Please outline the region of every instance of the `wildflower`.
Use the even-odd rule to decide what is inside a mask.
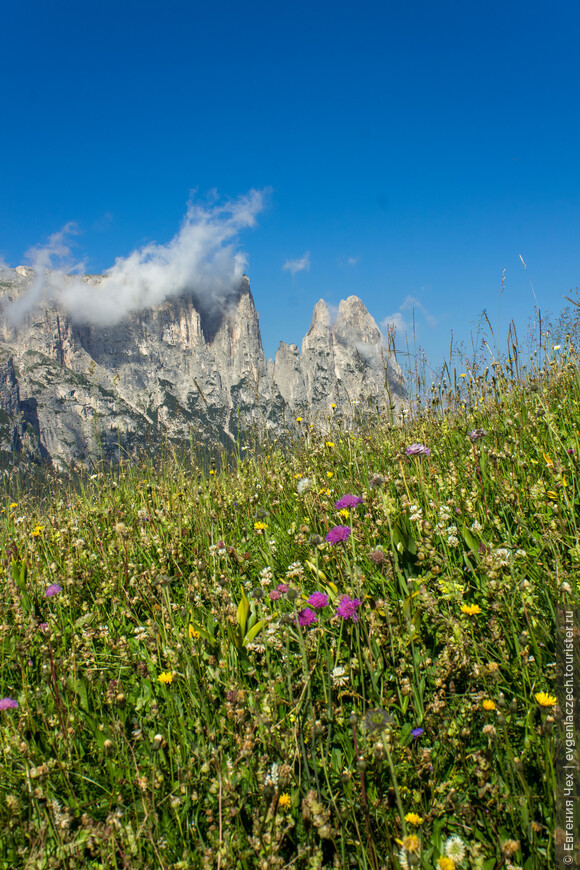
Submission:
[[[364,728],[371,733],[383,729],[392,721],[392,717],[382,708],[368,710],[364,719]]]
[[[303,478],[298,481],[297,488],[298,493],[301,494],[308,490],[311,482],[309,478]]]
[[[345,620],[350,618],[354,621],[358,621],[358,617],[356,610],[361,603],[359,599],[352,599],[347,594],[341,597],[341,601],[336,611],[336,615],[340,616]]]
[[[291,798],[289,794],[285,793],[279,796],[278,804],[281,809],[289,809],[291,805]]]
[[[162,672],[158,677],[158,681],[165,684],[170,684],[173,680],[173,673],[169,671],[167,672]]]
[[[325,537],[325,541],[333,545],[347,540],[351,532],[351,528],[348,526],[336,526],[329,531]]]
[[[452,859],[452,862],[459,863],[465,858],[465,844],[459,836],[453,835],[447,839],[444,845],[444,850],[447,857]]]
[[[407,852],[413,854],[418,854],[420,847],[420,843],[419,839],[416,835],[412,834],[403,838],[402,843],[403,849]]]
[[[335,446],[334,442],[330,441],[326,441],[328,442],[325,442],[325,446],[329,448],[333,448]]]
[[[296,422],[300,423],[301,422],[303,421],[303,418],[299,416],[299,417],[296,418]]]
[[[424,455],[428,456],[431,452],[429,448],[424,445],[416,443],[417,444],[413,444],[406,448],[406,455],[411,456]]]
[[[422,509],[415,504],[411,504],[409,508],[409,517],[410,521],[416,522],[422,520]]]
[[[281,583],[277,586],[276,590],[282,594],[284,594],[288,592],[290,587],[289,588],[289,584],[283,583]]]
[[[308,598],[307,603],[316,609],[321,609],[329,605],[329,597],[324,593],[319,592],[315,592]]]
[[[309,608],[305,608],[298,612],[298,622],[300,626],[304,627],[309,625],[318,620],[313,610]]]
[[[496,709],[496,704],[493,700],[489,699],[484,699],[482,703],[482,706],[484,710],[488,711],[492,711]]]
[[[327,478],[331,479],[334,475],[334,472],[330,471],[327,471],[326,474]]]
[[[368,554],[368,558],[372,560],[375,564],[379,565],[383,563],[386,559],[385,553],[380,549],[378,549]]]
[[[334,505],[335,508],[338,509],[350,508],[362,503],[363,499],[358,496],[350,494],[346,494],[339,499]]]
[[[276,589],[277,590],[270,590],[269,595],[270,600],[274,601],[280,599],[282,593]]]
[[[382,485],[386,482],[386,478],[382,475],[378,473],[373,473],[369,479],[369,489],[373,489]]]
[[[541,706],[546,707],[554,706],[557,702],[557,698],[548,694],[544,692],[540,692],[535,694],[535,699]]]
[[[52,584],[45,590],[45,597],[52,597],[56,595],[62,591],[62,587],[57,584]]]
[[[412,737],[413,736],[416,739],[420,737],[424,732],[424,728],[418,727],[410,731]]]
[[[194,628],[194,627],[191,623],[188,628],[188,636],[192,639],[198,639],[200,636],[200,632]]]
[[[9,697],[4,698],[0,699],[0,711],[2,711],[11,708],[16,708],[19,706],[17,701]]]
[[[254,523],[254,530],[259,531],[261,531],[267,529],[267,524],[263,522],[259,521],[258,521]]]
[[[410,812],[405,815],[405,821],[410,824],[417,826],[421,825],[423,822],[423,818],[418,815],[418,813]]]
[[[333,685],[338,686],[345,686],[348,682],[348,677],[345,668],[341,666],[337,666],[332,670],[331,675]]]
[[[461,611],[465,614],[471,616],[479,614],[482,612],[480,607],[476,604],[468,605],[461,605]]]
[[[482,428],[478,428],[469,432],[469,437],[473,443],[488,434],[486,430]]]
[[[446,856],[440,856],[437,862],[437,870],[455,870],[455,865],[454,861],[450,858]]]
[[[350,512],[346,509],[342,509],[339,511],[339,515],[344,519],[348,519],[350,515]]]

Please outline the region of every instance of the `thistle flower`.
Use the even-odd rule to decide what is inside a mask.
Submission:
[[[329,605],[329,597],[324,593],[319,592],[315,592],[307,599],[307,603],[316,609],[321,609]]]
[[[298,612],[298,622],[300,626],[304,627],[309,625],[318,620],[313,610],[309,608],[305,608]]]
[[[423,444],[415,443],[406,448],[405,452],[407,456],[429,455],[431,450]]]
[[[354,621],[358,621],[358,616],[355,610],[360,606],[361,602],[359,599],[352,599],[347,595],[343,595],[335,614],[339,616],[345,620],[350,618]]]
[[[339,500],[335,502],[334,507],[338,509],[350,508],[362,503],[364,501],[361,497],[350,494],[345,494],[347,495],[342,496]]]
[[[56,595],[62,591],[62,587],[56,583],[52,584],[46,589],[45,594],[46,597],[52,597]]]
[[[335,526],[329,531],[325,537],[325,541],[333,545],[347,540],[351,532],[351,528],[348,526]]]

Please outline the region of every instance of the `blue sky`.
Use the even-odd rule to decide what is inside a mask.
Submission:
[[[167,245],[180,230],[190,201],[215,210],[220,202],[238,203],[252,191],[264,191],[252,226],[242,226],[227,242],[244,252],[267,356],[273,356],[280,340],[299,343],[309,326],[314,304],[322,297],[332,306],[353,293],[361,297],[378,323],[397,323],[399,347],[405,346],[404,330],[415,310],[416,340],[436,368],[448,351],[450,335],[466,343],[483,307],[503,335],[512,316],[523,332],[536,300],[542,310],[559,311],[580,280],[580,75],[577,58],[580,8],[577,2],[393,2],[216,2],[209,4],[149,0],[89,3],[10,0],[3,4],[0,66],[4,130],[0,142],[0,255],[10,267],[25,262],[25,254],[73,221],[72,257],[96,273],[149,244]],[[215,222],[228,219],[213,211]]]

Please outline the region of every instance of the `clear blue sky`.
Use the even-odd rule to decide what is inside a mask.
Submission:
[[[502,273],[506,270],[499,318],[502,331],[512,316],[523,329],[534,306],[530,278],[541,309],[560,310],[563,295],[580,285],[580,68],[578,62],[579,2],[454,2],[325,2],[177,2],[5,0],[1,15],[0,255],[10,267],[24,262],[25,253],[72,221],[78,226],[73,253],[93,273],[151,242],[166,244],[177,234],[194,190],[197,202],[206,202],[212,190],[231,201],[253,190],[268,190],[254,227],[240,230],[238,245],[245,254],[267,357],[274,354],[280,340],[299,343],[309,326],[314,305],[321,296],[333,305],[352,293],[360,296],[379,324],[389,317],[400,325],[399,344],[415,306],[417,340],[435,366],[449,348],[450,330],[465,343],[483,307],[497,327]]]

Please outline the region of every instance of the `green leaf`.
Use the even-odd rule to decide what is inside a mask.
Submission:
[[[245,637],[244,642],[246,644],[252,642],[253,640],[262,629],[263,627],[263,621],[261,620],[255,624],[248,632]]]
[[[242,597],[238,606],[237,615],[237,620],[240,627],[242,636],[244,636],[246,631],[246,624],[250,607],[249,602],[242,588]]]

